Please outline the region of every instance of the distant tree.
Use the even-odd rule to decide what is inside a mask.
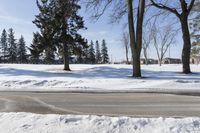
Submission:
[[[86,42],[86,47],[83,48],[84,56],[84,63],[86,63],[86,64],[90,62],[89,55],[89,45],[87,39]]]
[[[3,60],[4,64],[6,62],[6,58],[5,58],[8,54],[8,46],[7,37],[7,33],[5,29],[2,31],[0,43],[1,49]]]
[[[17,47],[17,53],[18,59],[17,59],[19,63],[27,63],[27,57],[26,44],[23,36],[21,36],[17,45],[18,49]]]
[[[17,61],[17,47],[16,40],[14,34],[14,32],[12,28],[10,28],[8,32],[8,53],[9,59],[8,59],[10,63],[16,63]]]
[[[89,48],[89,59],[91,64],[95,64],[95,55],[94,44],[92,40]]]
[[[200,54],[200,15],[197,15],[190,24],[191,32],[191,36],[193,40],[192,39],[193,43],[192,41],[191,53],[192,57],[193,55],[197,55]],[[198,6],[200,7],[200,3]],[[200,11],[200,10],[198,7],[199,11]]]
[[[129,64],[129,58],[130,44],[129,33],[128,32],[124,32],[122,35],[121,41],[124,49],[125,49],[126,60],[126,64]]]
[[[101,55],[99,43],[100,42],[96,41],[96,45],[95,48],[96,46],[95,59],[97,64],[101,63]]]
[[[104,40],[103,39],[101,48],[101,52],[102,56],[101,54],[102,58],[102,63],[105,64],[109,63],[108,49],[106,45],[106,41]]]
[[[153,26],[152,33],[153,41],[156,51],[158,59],[160,66],[161,66],[165,55],[171,44],[172,45],[175,41],[175,37],[177,33],[172,29],[171,25],[169,25],[165,26],[162,30],[156,26]]]
[[[40,56],[43,50],[44,49],[39,47],[43,47],[41,45],[40,39],[41,41],[40,37],[41,37],[39,33],[37,32],[38,33],[33,33],[33,38],[32,43],[29,49],[31,54],[31,60],[30,58],[31,62],[31,63],[38,64],[40,60]]]
[[[150,23],[148,24],[144,27],[143,36],[143,46],[142,47],[145,60],[145,64],[148,65],[148,50],[153,39],[152,32],[153,25],[151,25]]]

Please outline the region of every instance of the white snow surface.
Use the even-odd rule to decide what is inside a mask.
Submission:
[[[70,65],[72,70],[73,71],[67,72],[62,70],[63,65],[36,65],[14,64],[0,64],[0,90],[12,90],[19,91],[21,90],[30,91],[66,91],[115,91],[119,90],[126,91],[139,89],[156,90],[162,89],[191,90],[200,89],[200,66],[196,65],[191,65],[191,68],[194,73],[192,74],[185,74],[181,73],[182,69],[182,64],[168,65],[164,65],[160,67],[159,65],[142,65],[142,74],[144,78],[139,79],[135,79],[131,77],[132,71],[132,65]]]
[[[27,113],[0,113],[0,132],[5,133],[200,133],[200,118],[195,117],[185,118],[142,118],[120,117],[95,116],[87,115],[55,115],[51,114],[47,115],[43,115]]]

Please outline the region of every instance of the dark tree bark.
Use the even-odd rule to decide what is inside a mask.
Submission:
[[[140,58],[142,47],[142,38],[143,22],[144,14],[145,4],[145,0],[139,0],[138,3],[137,21],[136,28],[136,33],[135,31],[133,13],[133,5],[132,0],[127,0],[128,10],[128,22],[129,26],[130,42],[132,55],[133,73],[133,77],[141,77],[141,69]]]
[[[67,71],[71,71],[69,65],[69,53],[67,45],[64,43],[63,44],[63,54],[64,66],[64,70]]]
[[[188,22],[188,17],[194,5],[195,0],[191,0],[191,1],[188,5],[186,1],[187,0],[179,0],[179,1],[181,5],[182,12],[180,14],[175,8],[171,8],[165,5],[160,3],[156,3],[155,0],[151,0],[153,6],[154,6],[160,9],[168,11],[174,14],[179,18],[181,25],[182,32],[183,36],[183,44],[182,57],[183,69],[183,73],[187,74],[190,73],[191,73],[190,66],[190,61],[191,45],[191,41],[189,29]]]
[[[183,42],[182,57],[183,69],[183,73],[187,74],[190,73],[191,73],[190,66],[190,60],[191,46],[191,42],[189,29],[187,16],[182,15],[180,19],[181,19],[181,24],[183,36]]]
[[[64,68],[65,71],[72,71],[70,70],[69,61],[69,48],[67,43],[70,43],[68,42],[72,39],[68,38],[66,29],[67,25],[67,23],[65,23],[65,19],[61,20],[63,21],[62,30],[61,37],[62,35],[61,39],[62,39],[63,50],[63,54]]]

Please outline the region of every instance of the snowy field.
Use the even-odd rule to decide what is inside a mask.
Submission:
[[[132,70],[132,65],[71,65],[71,69],[74,71],[68,72],[62,71],[63,65],[32,65],[0,64],[0,90],[24,90],[29,91],[33,90],[38,91],[42,90],[51,91],[57,91],[61,90],[70,91],[114,91],[121,90],[125,91],[130,90],[138,90],[142,89],[155,90],[171,90],[169,89],[191,90],[200,89],[200,66],[196,65],[191,65],[191,69],[195,73],[187,75],[181,73],[182,65],[166,65],[160,66],[156,65],[142,66],[142,73],[145,78],[139,79],[135,79],[131,78]]]
[[[88,116],[90,115],[85,116],[63,115],[42,115],[26,113],[0,113],[0,131],[4,133],[200,133],[200,118],[181,118],[177,119],[173,118],[141,118],[119,117],[93,116]]]

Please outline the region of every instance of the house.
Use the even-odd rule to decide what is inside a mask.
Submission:
[[[193,64],[200,64],[200,55],[195,55],[190,58],[190,63]]]
[[[152,59],[147,59],[147,64],[158,64],[158,60]],[[141,64],[146,64],[146,59],[145,58],[141,58],[140,61]]]
[[[163,60],[163,64],[180,64],[181,63],[181,59],[175,58],[166,58],[164,59]]]

